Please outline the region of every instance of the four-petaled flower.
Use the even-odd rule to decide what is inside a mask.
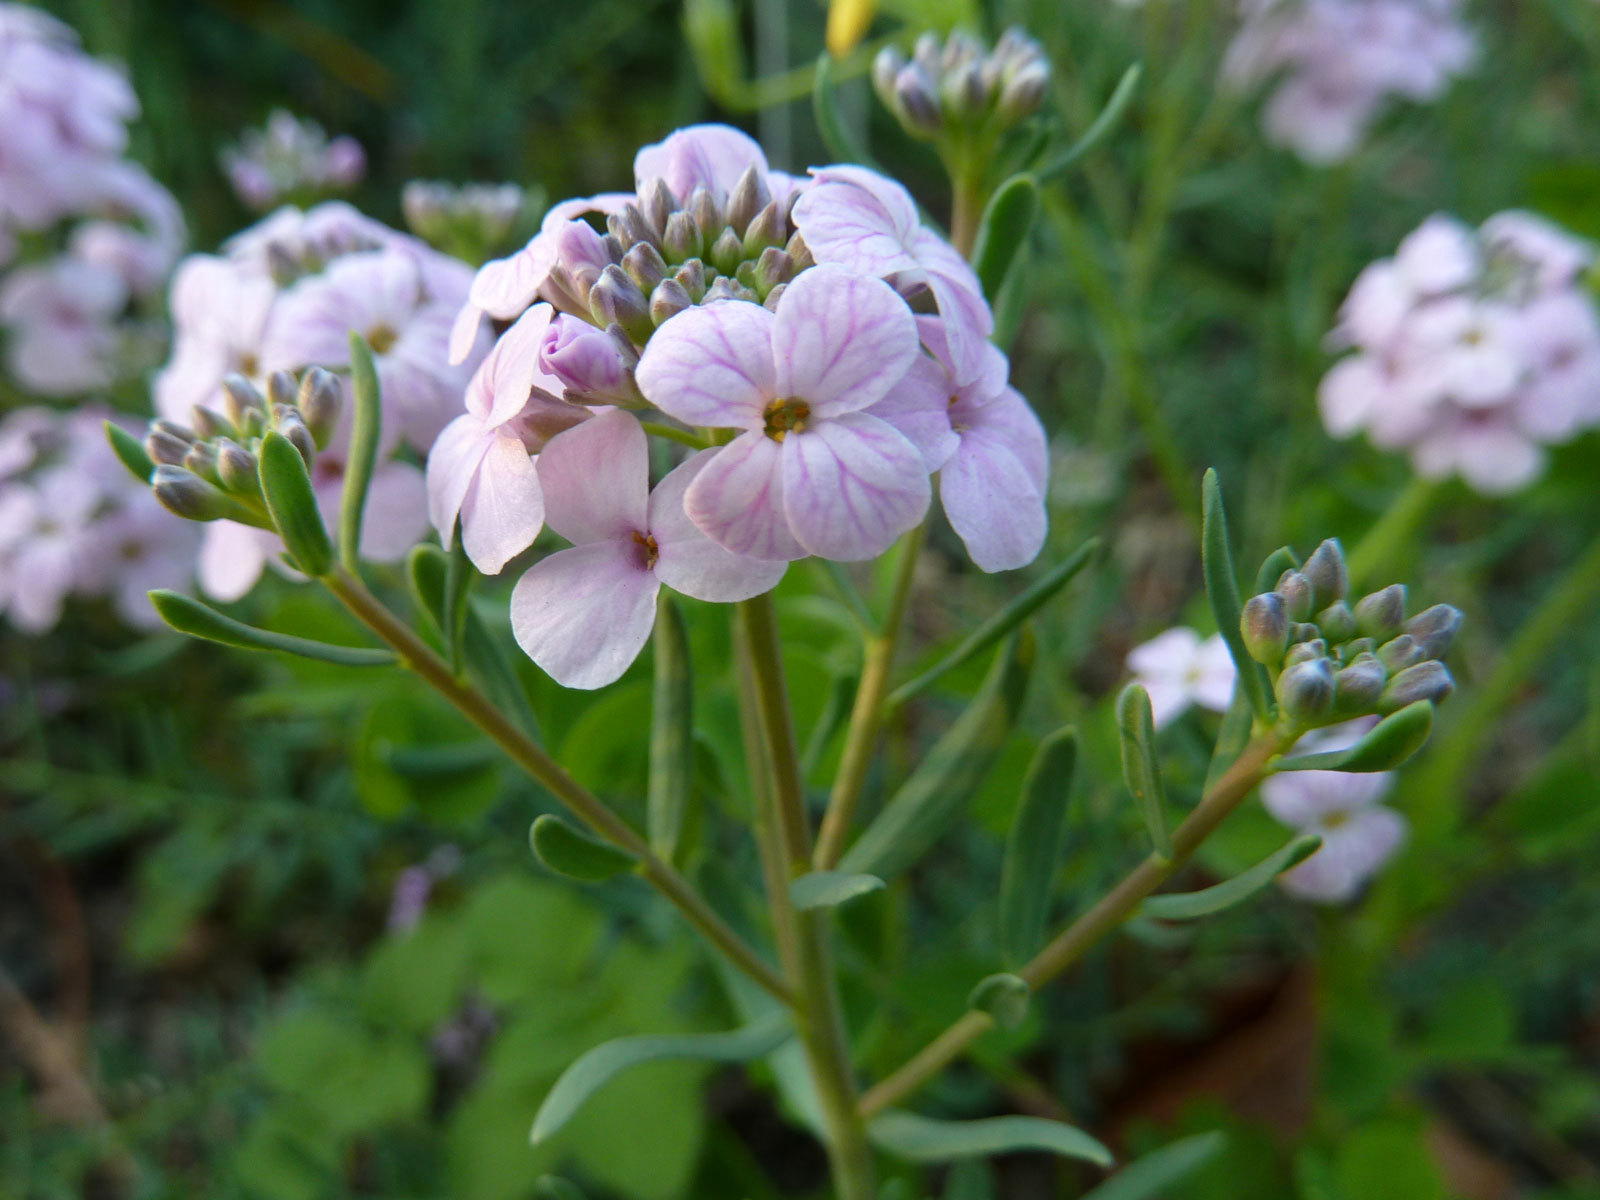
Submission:
[[[1127,666],[1149,695],[1154,723],[1160,729],[1195,704],[1220,713],[1227,709],[1233,692],[1236,670],[1225,644],[1219,634],[1203,640],[1193,629],[1180,626],[1168,630],[1132,650],[1127,657]]]

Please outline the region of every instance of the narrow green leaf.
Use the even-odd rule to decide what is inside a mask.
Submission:
[[[1222,719],[1205,778],[1203,793],[1208,792],[1237,759],[1248,743],[1254,726],[1254,716],[1248,699],[1243,690],[1236,684]]]
[[[192,597],[168,590],[156,590],[149,593],[149,598],[161,618],[175,630],[193,637],[242,649],[277,652],[347,666],[387,666],[396,664],[396,656],[389,650],[342,646],[260,629],[235,620]]]
[[[352,330],[349,335],[350,353],[350,390],[354,406],[350,447],[346,460],[340,512],[339,546],[341,563],[354,574],[358,567],[363,515],[368,492],[376,464],[381,427],[381,404],[380,387],[370,346],[359,332]]]
[[[683,836],[691,798],[694,759],[692,670],[686,630],[680,608],[663,595],[654,631],[654,679],[647,804],[647,828],[650,846],[663,860],[679,865],[684,851]]]
[[[912,864],[947,830],[973,795],[1004,745],[1023,700],[1035,656],[1033,632],[1025,626],[1013,633],[997,654],[989,673],[969,706],[930,751],[840,861],[839,868],[847,873],[868,873],[889,879]]]
[[[993,300],[998,295],[1010,268],[1027,239],[1038,211],[1039,201],[1037,181],[1030,175],[1023,173],[1012,176],[998,188],[985,208],[974,245],[973,264],[985,295]]]
[[[853,671],[845,671],[832,677],[824,707],[809,735],[801,756],[802,775],[809,778],[822,762],[830,744],[849,719],[859,684],[859,675]]]
[[[453,669],[460,669],[468,596],[477,577],[476,570],[467,554],[458,530],[450,548],[444,586],[441,634],[444,639],[447,656]]]
[[[792,1029],[786,1013],[778,1014],[727,1033],[627,1037],[603,1044],[585,1053],[565,1070],[545,1098],[535,1118],[529,1140],[535,1145],[545,1142],[565,1125],[591,1096],[619,1073],[645,1063],[667,1059],[686,1059],[734,1064],[759,1058],[775,1050],[790,1037]]]
[[[503,753],[493,743],[486,741],[442,742],[427,744],[398,744],[379,742],[373,746],[374,755],[384,766],[398,774],[419,777],[450,776],[494,766],[503,761]]]
[[[876,168],[876,163],[867,149],[854,135],[838,108],[833,79],[834,60],[825,50],[818,58],[813,85],[813,109],[816,122],[824,143],[835,162],[859,164]]]
[[[1256,716],[1266,722],[1271,716],[1268,682],[1263,667],[1248,655],[1240,630],[1241,604],[1231,552],[1225,511],[1216,470],[1207,468],[1203,481],[1202,567],[1206,589],[1218,627],[1238,671],[1238,679]]]
[[[1335,770],[1355,773],[1388,771],[1399,767],[1421,748],[1430,737],[1433,721],[1433,704],[1423,699],[1398,710],[1382,720],[1355,743],[1346,749],[1280,759],[1270,767],[1273,772],[1308,770]]]
[[[1043,180],[1066,169],[1100,143],[1118,124],[1131,102],[1142,74],[1142,64],[1136,62],[1125,71],[1103,110],[1080,139],[1060,155],[1036,172],[1039,179]]]
[[[892,710],[926,689],[943,676],[997,642],[1017,627],[1057,593],[1098,554],[1102,544],[1099,538],[1092,538],[1013,599],[1006,607],[983,623],[932,668],[893,691],[887,699],[887,707]]]
[[[636,861],[634,857],[573,827],[557,816],[545,814],[535,819],[530,829],[530,844],[535,855],[544,866],[557,873],[582,882],[601,882],[631,869]]]
[[[142,483],[149,484],[155,465],[148,455],[141,441],[135,436],[115,423],[108,420],[102,423],[108,440],[120,462]]]
[[[883,889],[886,885],[884,879],[868,874],[852,874],[840,871],[825,870],[812,872],[796,878],[790,885],[790,897],[796,909],[803,910],[838,906],[871,892]]]
[[[1054,877],[1061,853],[1077,752],[1077,731],[1069,726],[1050,735],[1036,751],[1024,781],[1017,815],[1008,834],[999,893],[999,942],[1004,960],[1015,964],[1027,960],[1042,942]]]
[[[1031,994],[1030,985],[1018,975],[1007,973],[997,973],[984,978],[972,989],[968,999],[968,1008],[989,1014],[999,1028],[1009,1030],[1018,1028],[1026,1018]]]
[[[918,1163],[937,1163],[1035,1149],[1108,1167],[1114,1162],[1109,1150],[1089,1134],[1063,1123],[1034,1117],[1012,1116],[966,1121],[935,1120],[898,1110],[888,1110],[868,1122],[868,1138],[888,1153]]]
[[[275,527],[299,570],[313,577],[326,576],[333,564],[333,547],[318,507],[305,462],[294,445],[278,432],[270,430],[261,441],[259,453],[259,475],[266,504]]]
[[[1173,851],[1165,808],[1166,801],[1162,777],[1155,755],[1153,716],[1147,691],[1139,683],[1130,683],[1119,696],[1116,707],[1120,739],[1122,768],[1126,785],[1141,810],[1156,852],[1163,857],[1171,859]]]
[[[1225,1136],[1219,1132],[1209,1132],[1176,1141],[1133,1162],[1084,1196],[1081,1200],[1162,1200],[1169,1195],[1168,1189],[1213,1158],[1225,1145]]]
[[[1261,594],[1273,590],[1284,571],[1299,569],[1300,562],[1290,547],[1284,546],[1276,550],[1265,559],[1257,574],[1254,594]]]
[[[1139,907],[1139,914],[1149,918],[1170,921],[1191,920],[1221,912],[1248,900],[1270,885],[1277,876],[1297,865],[1319,849],[1322,843],[1320,835],[1308,834],[1297,837],[1270,856],[1231,879],[1197,892],[1151,896]]]

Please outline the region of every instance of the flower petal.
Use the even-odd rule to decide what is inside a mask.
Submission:
[[[735,554],[714,542],[690,520],[685,508],[685,495],[691,483],[718,451],[704,449],[668,473],[650,495],[648,510],[648,531],[657,543],[656,577],[678,592],[703,600],[725,603],[746,599],[770,590],[781,580],[787,563]]]
[[[891,389],[887,395],[866,411],[892,425],[918,448],[930,473],[941,468],[961,445],[951,423],[952,382],[944,367],[927,355],[919,355],[912,363],[905,377]]]
[[[451,545],[455,525],[463,503],[483,461],[496,438],[492,429],[472,413],[465,413],[451,421],[440,434],[429,453],[426,468],[429,519],[447,550]]]
[[[464,550],[477,568],[487,575],[497,574],[511,559],[529,547],[538,536],[544,521],[544,502],[536,465],[518,438],[497,435],[485,456],[461,507],[461,533]]]
[[[206,525],[198,561],[198,576],[201,588],[213,599],[226,603],[238,600],[250,591],[261,574],[271,548],[276,545],[276,538],[265,531],[231,521],[221,520]]]
[[[925,463],[914,445],[888,423],[864,413],[850,413],[812,424],[802,432],[791,433],[782,444],[784,502],[793,534],[811,553],[838,560],[851,561],[876,557],[921,520],[930,502],[931,490]]]
[[[917,268],[918,264],[906,245],[916,225],[916,208],[900,186],[884,179],[887,188],[859,186],[855,176],[874,174],[861,168],[833,168],[818,174],[819,182],[801,195],[794,205],[793,218],[810,252],[819,263],[833,263],[862,274],[880,277]]]
[[[867,408],[903,378],[919,352],[920,343],[911,311],[893,289],[881,281],[852,274],[837,267],[822,265],[800,274],[786,289],[778,304],[772,332],[776,395],[807,400],[814,417],[830,417]]]
[[[564,687],[596,689],[617,680],[633,662],[648,639],[654,622],[659,581],[643,564],[640,548],[629,542],[613,541],[588,544],[557,552],[531,567],[518,582],[511,596],[511,623],[518,645],[542,669]]]
[[[762,433],[754,431],[743,434],[714,452],[691,483],[685,495],[685,509],[692,522],[716,542],[732,552],[763,559],[787,561],[805,557],[807,552],[790,530],[785,509],[781,444]]]
[[[544,372],[539,365],[539,347],[555,312],[548,304],[540,303],[529,309],[502,335],[470,381],[466,394],[466,409],[495,426],[517,417],[526,405],[536,387],[554,397],[559,397],[564,391],[560,381]]]
[[[678,199],[685,200],[696,187],[703,186],[713,193],[725,197],[732,191],[747,168],[753,164],[762,175],[768,171],[767,160],[759,144],[743,132],[724,124],[700,124],[676,130],[662,142],[643,147],[636,155],[634,166],[636,186],[642,190],[651,179],[663,179]]]
[[[575,544],[626,538],[646,528],[649,469],[647,437],[636,419],[624,411],[614,409],[602,413],[552,438],[539,456],[539,474],[545,499],[546,519],[552,529]]]
[[[639,389],[654,406],[690,425],[761,429],[765,405],[776,396],[773,358],[774,316],[759,304],[730,300],[684,310],[663,323],[648,342],[635,374]]]
[[[953,528],[962,539],[975,563],[986,572],[1016,569],[1034,560],[1042,548],[1047,530],[1047,517],[1041,491],[1004,433],[988,427],[968,430],[961,438],[961,445],[940,473],[940,493],[944,509]]]
[[[378,466],[371,479],[362,521],[361,542],[361,557],[381,562],[398,562],[414,546],[423,540],[428,527],[428,495],[423,473],[410,463],[392,461]]]

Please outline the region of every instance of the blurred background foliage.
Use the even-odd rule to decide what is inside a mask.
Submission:
[[[580,888],[545,877],[526,850],[526,826],[549,799],[499,762],[440,702],[399,675],[257,659],[160,635],[135,637],[83,606],[48,639],[0,633],[0,944],[9,1057],[0,1057],[0,1196],[515,1198],[562,1194],[540,1178],[557,1170],[597,1197],[823,1195],[824,1162],[757,1078],[664,1064],[617,1081],[554,1146],[530,1152],[526,1132],[541,1095],[576,1052],[619,1033],[724,1028],[735,1018],[713,971],[640,885]],[[1213,81],[1233,16],[1223,3],[885,2],[872,35],[1020,23],[1046,46],[1066,136],[1085,129],[1130,62],[1144,63],[1144,83],[1119,132],[1049,192],[1015,296],[1014,375],[1055,439],[1051,542],[1035,573],[1100,533],[1109,552],[1041,616],[1028,704],[971,808],[973,830],[947,841],[905,881],[844,911],[841,960],[865,1072],[890,1069],[964,1007],[972,980],[998,968],[993,904],[1003,840],[1033,746],[1054,727],[1076,722],[1086,745],[1053,913],[1064,918],[1115,879],[1138,850],[1141,822],[1119,785],[1111,703],[1129,647],[1177,621],[1206,628],[1193,514],[1204,465],[1223,473],[1241,563],[1338,533],[1353,546],[1410,490],[1404,459],[1324,434],[1314,400],[1333,313],[1356,273],[1436,209],[1471,220],[1526,206],[1600,237],[1600,15],[1588,0],[1483,0],[1468,7],[1486,50],[1478,69],[1436,105],[1396,110],[1352,163],[1318,170],[1261,143],[1250,104],[1218,95]],[[1462,690],[1394,797],[1414,828],[1407,850],[1353,909],[1315,911],[1276,894],[1203,925],[1136,924],[924,1095],[926,1110],[959,1116],[1030,1111],[1085,1123],[1128,1156],[1210,1128],[1228,1134],[1223,1151],[1162,1194],[1174,1200],[1575,1200],[1600,1196],[1600,638],[1573,569],[1600,554],[1600,436],[1560,449],[1545,481],[1508,502],[1446,484],[1424,499],[1413,527],[1368,544],[1378,583],[1406,579],[1418,608],[1447,598],[1468,614],[1454,667]],[[806,91],[825,16],[812,0],[593,0],[589,3],[392,0],[58,0],[93,51],[126,60],[145,109],[135,151],[184,203],[195,248],[208,249],[249,221],[216,165],[219,149],[280,104],[364,142],[372,165],[353,202],[398,225],[400,183],[413,177],[518,181],[551,198],[609,189],[628,177],[634,148],[695,119],[731,119],[757,132],[781,167],[826,161]],[[735,914],[757,869],[738,828],[747,804],[724,611],[685,602],[695,651],[702,878]],[[640,818],[650,713],[649,661],[602,694],[562,692],[513,654],[545,742],[582,782]],[[819,570],[797,566],[779,593],[790,679],[817,782],[839,749],[827,732],[858,656],[852,622]],[[980,576],[956,553],[932,553],[921,565],[910,666],[927,664],[1033,576]],[[1016,1155],[989,1167],[897,1177],[898,1196],[1080,1196],[1096,1181],[1087,1167]],[[858,62],[846,61],[839,102],[884,164],[944,216],[939,165],[869,99]],[[985,670],[975,661],[898,718],[868,799],[875,803],[959,711]],[[313,596],[272,577],[239,607],[250,621],[353,641],[355,630]],[[1194,713],[1162,735],[1177,804],[1199,795],[1216,718]],[[1283,839],[1258,809],[1207,846],[1199,874],[1237,871]],[[11,1053],[34,1021],[84,1070],[40,1088]],[[428,874],[427,905],[412,928],[391,928],[391,894],[405,871]],[[502,586],[480,589],[480,613],[510,647]]]

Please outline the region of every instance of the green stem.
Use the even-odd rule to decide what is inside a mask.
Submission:
[[[697,450],[710,447],[713,443],[708,439],[690,430],[683,429],[660,422],[643,421],[639,423],[646,433],[667,439]]]
[[[1401,493],[1387,508],[1347,556],[1347,565],[1351,582],[1359,587],[1366,587],[1390,569],[1391,565],[1411,542],[1438,495],[1438,483],[1415,476]]]
[[[787,884],[810,869],[810,841],[799,762],[771,594],[767,593],[739,605],[742,637],[767,763],[771,771],[772,829],[776,831],[777,848],[787,865],[787,879],[772,900],[774,922],[789,921],[793,930],[793,981],[799,994],[798,1014],[802,1038],[823,1124],[823,1134],[839,1200],[873,1200],[874,1165],[857,1102],[848,1038],[837,992],[829,942],[826,910],[796,912],[789,901]]]
[[[1036,990],[1065,971],[1103,938],[1129,918],[1139,905],[1182,867],[1211,833],[1252,793],[1261,780],[1265,765],[1293,740],[1289,735],[1277,731],[1261,736],[1249,746],[1172,835],[1173,855],[1169,860],[1153,852],[1017,973]],[[994,1023],[990,1015],[973,1010],[963,1015],[904,1065],[864,1094],[859,1108],[867,1118],[907,1098],[955,1060]]]
[[[971,259],[983,213],[987,200],[979,173],[967,166],[951,169],[952,187],[951,244],[965,259]]]
[[[402,662],[439,692],[600,837],[638,859],[640,873],[666,897],[700,933],[764,990],[789,1006],[795,1004],[794,992],[749,945],[703,900],[684,877],[655,854],[642,836],[576,781],[539,746],[479,692],[461,681],[446,662],[385,606],[355,576],[337,566],[320,581],[401,658]]]
[[[839,766],[819,833],[813,864],[816,870],[830,869],[837,863],[852,826],[859,797],[878,741],[893,662],[910,595],[923,536],[925,523],[904,536],[887,614],[880,631],[866,639],[864,661]]]

